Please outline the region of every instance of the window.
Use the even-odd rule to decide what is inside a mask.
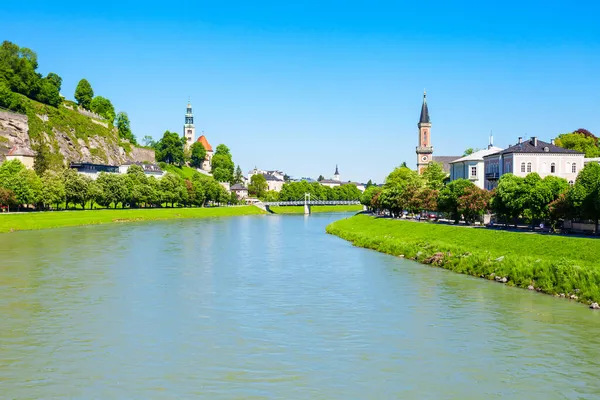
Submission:
[[[575,163],[573,163],[571,167],[572,173],[576,173],[577,171],[577,167]]]
[[[532,171],[532,166],[531,162],[528,162],[527,165],[527,173],[533,172]]]
[[[521,172],[524,172],[522,173],[526,172],[526,165],[523,161],[521,164]]]
[[[555,173],[556,171],[556,167],[555,163],[551,163],[550,167],[550,171],[551,173]]]
[[[476,177],[477,175],[477,168],[476,166],[472,166],[471,169],[471,175],[472,177]]]

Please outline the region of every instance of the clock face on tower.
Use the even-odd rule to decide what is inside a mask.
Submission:
[[[422,155],[422,159],[421,157],[422,161],[427,161],[428,157],[424,155],[423,157]]]

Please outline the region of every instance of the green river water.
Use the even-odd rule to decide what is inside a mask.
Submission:
[[[0,399],[176,399],[192,398],[227,399],[600,399],[600,314],[575,303],[445,271],[359,248],[323,232],[328,223],[346,215],[325,214],[308,216],[265,216],[105,225],[0,235]]]

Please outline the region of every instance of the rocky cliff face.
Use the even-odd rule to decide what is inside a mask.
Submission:
[[[28,110],[28,115],[0,111],[0,163],[5,160],[6,155],[13,146],[31,148],[32,141],[37,142],[42,140],[48,143],[53,152],[60,155],[66,164],[70,162],[88,162],[100,164],[120,165],[129,162],[155,162],[154,150],[135,147],[128,142],[120,139],[116,130],[109,128],[106,123],[101,123],[83,115],[70,115],[75,111],[63,110],[33,110]],[[38,114],[38,111],[47,112],[47,114]]]

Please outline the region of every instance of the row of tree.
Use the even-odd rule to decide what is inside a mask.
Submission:
[[[268,185],[265,177],[261,174],[252,175],[248,189],[249,194],[265,201],[299,201],[304,200],[306,193],[310,194],[311,200],[334,200],[349,201],[360,200],[361,196],[360,190],[353,184],[349,183],[334,187],[328,187],[316,182],[310,183],[306,181],[284,183],[280,192],[272,191],[268,191]]]
[[[3,163],[0,167],[0,206],[9,208],[33,205],[38,210],[59,209],[63,206],[68,209],[77,206],[84,208],[96,205],[104,207],[159,207],[163,205],[204,206],[208,203],[237,203],[237,197],[230,195],[215,179],[196,173],[189,179],[183,179],[179,175],[167,173],[160,179],[146,176],[140,166],[134,165],[130,166],[127,174],[119,174],[101,173],[96,180],[78,173],[75,169],[47,170],[40,176],[25,167],[21,162],[14,160]]]
[[[483,214],[489,212],[494,213],[499,221],[509,224],[524,222],[534,225],[543,222],[547,222],[554,226],[560,219],[594,220],[597,226],[600,216],[600,165],[596,163],[588,163],[579,174],[573,186],[569,185],[566,180],[550,175],[542,179],[537,173],[532,173],[523,178],[510,174],[504,174],[500,179],[497,188],[490,192],[479,188],[469,180],[461,179],[444,184],[444,175],[440,164],[432,163],[427,167],[422,175],[406,167],[397,168],[387,177],[383,187],[372,186],[364,191],[360,202],[374,211],[387,211],[393,216],[399,216],[405,211],[416,213],[437,211],[444,213],[456,221],[463,219],[468,222],[478,221]]]

